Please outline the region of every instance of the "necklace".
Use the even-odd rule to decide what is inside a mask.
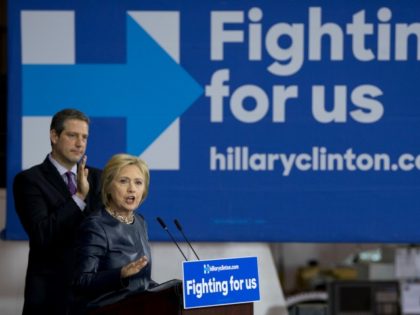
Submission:
[[[129,216],[124,216],[116,213],[114,210],[106,208],[107,212],[113,217],[119,221],[126,224],[132,224],[134,220],[134,216],[132,212]]]

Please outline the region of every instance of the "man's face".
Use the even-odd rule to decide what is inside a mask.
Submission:
[[[64,129],[59,136],[55,130],[50,130],[50,137],[52,144],[52,156],[61,164],[68,169],[72,168],[82,157],[85,153],[88,136],[88,125],[85,121],[74,119],[69,119],[64,122]]]

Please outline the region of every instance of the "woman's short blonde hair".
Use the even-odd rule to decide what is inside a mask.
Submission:
[[[116,154],[109,160],[104,169],[101,178],[101,193],[102,201],[105,207],[109,207],[111,195],[110,194],[110,187],[113,180],[117,177],[121,170],[123,168],[130,165],[136,165],[144,177],[144,183],[145,187],[143,195],[140,204],[145,200],[148,194],[149,188],[150,176],[148,167],[146,163],[138,157],[127,154]]]

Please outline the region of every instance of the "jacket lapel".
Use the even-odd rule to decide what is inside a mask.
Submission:
[[[53,164],[52,164],[47,155],[47,157],[44,161],[41,166],[42,172],[44,173],[45,177],[50,184],[58,190],[61,194],[65,196],[69,196],[71,192],[69,192],[66,184],[57,170]]]

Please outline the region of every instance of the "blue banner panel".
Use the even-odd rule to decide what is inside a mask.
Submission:
[[[242,258],[234,258],[214,260],[188,261],[183,261],[183,293],[184,309],[220,305],[252,302],[260,300],[257,257],[246,257]]]
[[[353,0],[282,0],[241,1],[201,0],[124,1],[110,0],[99,2],[52,0],[35,1],[19,0],[8,3],[8,33],[9,61],[7,219],[5,235],[7,239],[26,239],[15,214],[11,186],[16,173],[42,161],[49,152],[48,126],[52,115],[64,107],[77,107],[93,118],[89,141],[88,164],[102,168],[112,154],[124,151],[142,157],[151,169],[150,195],[139,210],[148,221],[151,240],[168,240],[154,218],[179,219],[193,241],[391,242],[419,242],[420,197],[420,99],[418,79],[420,72],[420,2],[411,0]]]

